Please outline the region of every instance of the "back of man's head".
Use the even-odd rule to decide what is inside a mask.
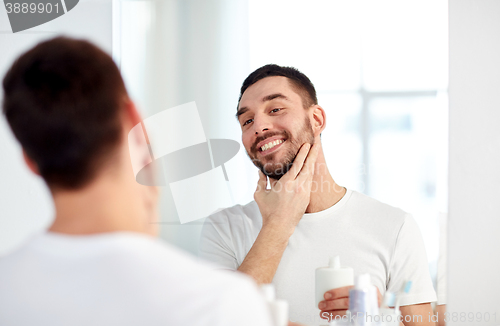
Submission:
[[[3,81],[4,96],[3,111],[14,134],[21,144],[28,158],[35,163],[39,173],[51,188],[76,189],[83,187],[91,181],[104,163],[112,157],[121,139],[123,104],[127,97],[125,86],[118,69],[109,55],[87,41],[59,37],[54,39],[40,43],[17,59],[6,75]]]

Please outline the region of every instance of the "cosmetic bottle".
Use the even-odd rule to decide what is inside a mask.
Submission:
[[[378,314],[379,316],[378,299],[378,295],[376,287],[371,284],[370,274],[361,274],[356,277],[354,288],[349,291],[349,314],[353,316],[354,321],[353,325],[358,326],[379,325],[379,323],[373,321]]]
[[[289,310],[287,301],[283,300],[276,299],[276,292],[273,284],[264,284],[260,286],[260,288],[262,293],[268,305],[269,311],[273,322],[273,326],[287,326],[289,319]]]
[[[329,262],[329,266],[325,267],[317,268],[315,272],[315,303],[317,308],[319,303],[319,302],[323,301],[325,292],[334,289],[346,286],[350,286],[354,284],[354,276],[353,269],[349,267],[341,267],[339,255],[334,257],[330,258]]]

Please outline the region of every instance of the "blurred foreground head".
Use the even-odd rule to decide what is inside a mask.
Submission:
[[[109,55],[87,41],[59,37],[41,43],[25,53],[15,61],[3,80],[4,97],[3,104],[3,111],[15,136],[21,144],[28,159],[34,163],[38,172],[52,189],[80,189],[91,181],[105,164],[112,160],[121,139],[123,107],[128,98],[124,83],[117,67]]]

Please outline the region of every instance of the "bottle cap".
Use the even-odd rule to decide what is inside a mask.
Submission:
[[[394,307],[395,305],[395,301],[396,297],[394,292],[386,291],[386,292],[383,299],[383,305],[387,307]]]
[[[358,289],[364,288],[369,286],[371,285],[371,281],[370,274],[366,273],[367,274],[362,274],[357,276],[355,280],[355,288]]]
[[[341,267],[340,261],[340,257],[338,256],[334,256],[336,257],[331,257],[329,261],[329,267],[335,269],[340,269]]]
[[[270,301],[274,301],[276,297],[275,289],[273,284],[262,284],[260,287],[261,292],[266,300]]]

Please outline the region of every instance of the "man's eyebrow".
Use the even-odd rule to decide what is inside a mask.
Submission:
[[[286,100],[287,101],[291,101],[286,96],[280,93],[276,93],[274,94],[268,95],[262,98],[262,102],[265,102],[270,101],[277,98]],[[238,117],[245,113],[249,110],[248,107],[242,107],[237,111],[236,115],[235,115],[238,120],[240,118]]]
[[[240,116],[245,113],[249,110],[248,107],[244,107],[239,109],[238,110],[235,116],[236,116],[237,119],[239,119],[239,115]]]
[[[280,93],[276,93],[274,94],[268,95],[263,98],[262,100],[263,102],[270,101],[277,98],[282,99],[289,101],[290,101],[286,96]]]

